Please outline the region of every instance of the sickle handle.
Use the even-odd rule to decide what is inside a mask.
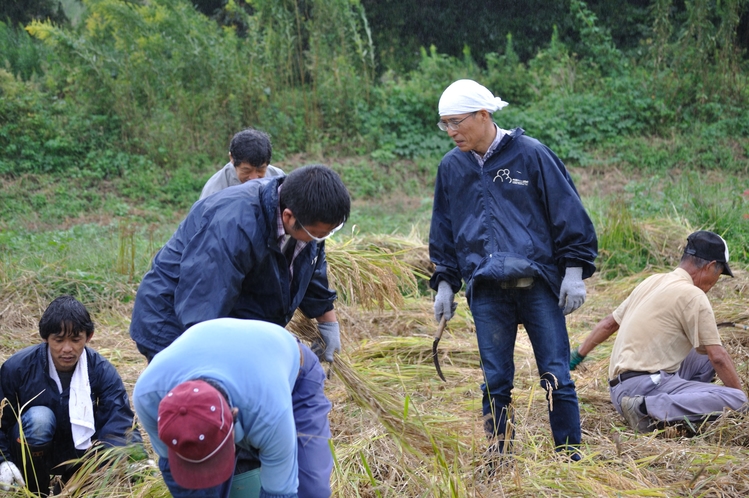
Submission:
[[[438,328],[434,336],[434,341],[438,341],[440,340],[447,322],[447,321],[444,315],[443,315],[439,323]]]

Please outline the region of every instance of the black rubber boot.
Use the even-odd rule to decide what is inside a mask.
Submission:
[[[41,497],[45,497],[49,496],[51,463],[52,443],[41,446],[25,446],[24,448],[27,453],[26,458],[26,463],[24,471],[27,487],[31,492]]]

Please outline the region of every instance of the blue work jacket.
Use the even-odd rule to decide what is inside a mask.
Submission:
[[[558,296],[565,267],[583,267],[583,279],[591,276],[595,270],[594,261],[597,255],[597,239],[593,225],[563,163],[550,149],[517,128],[506,134],[482,167],[471,152],[461,152],[457,147],[444,156],[438,168],[429,241],[430,260],[437,266],[429,284],[435,290],[442,279],[448,281],[455,293],[461,288],[461,280],[465,281],[469,296],[474,282],[482,280],[506,281],[526,277],[543,278]]]
[[[206,320],[225,317],[260,320],[286,326],[298,307],[307,317],[316,318],[333,309],[336,293],[328,287],[324,242],[319,244],[313,241],[307,244],[294,260],[292,279],[287,262],[278,245],[277,230],[278,187],[286,177],[250,181],[225,189],[195,203],[187,216],[167,243],[155,256],[151,269],[144,277],[137,291],[129,333],[135,342],[160,352],[191,326]]]

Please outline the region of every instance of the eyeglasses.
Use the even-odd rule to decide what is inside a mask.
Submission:
[[[316,242],[321,242],[327,239],[342,228],[344,227],[344,223],[343,222],[323,237],[317,237],[311,234],[303,225],[299,224],[304,231],[310,238]]]
[[[444,131],[448,131],[448,129],[452,131],[457,131],[461,123],[467,119],[475,115],[477,111],[472,113],[464,118],[460,120],[438,121],[437,125],[440,130]]]

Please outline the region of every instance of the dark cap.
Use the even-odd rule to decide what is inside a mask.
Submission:
[[[723,268],[722,274],[728,275],[732,277],[734,276],[728,265],[729,255],[727,244],[721,236],[709,231],[698,231],[689,235],[687,239],[687,245],[683,252],[708,261],[716,261],[722,264]]]
[[[202,380],[192,380],[178,385],[167,394],[159,404],[158,417],[158,438],[168,447],[168,458],[173,478],[181,487],[191,489],[203,489],[219,485],[228,480],[233,474],[235,465],[235,448],[233,436],[233,417],[227,401],[219,391]]]

